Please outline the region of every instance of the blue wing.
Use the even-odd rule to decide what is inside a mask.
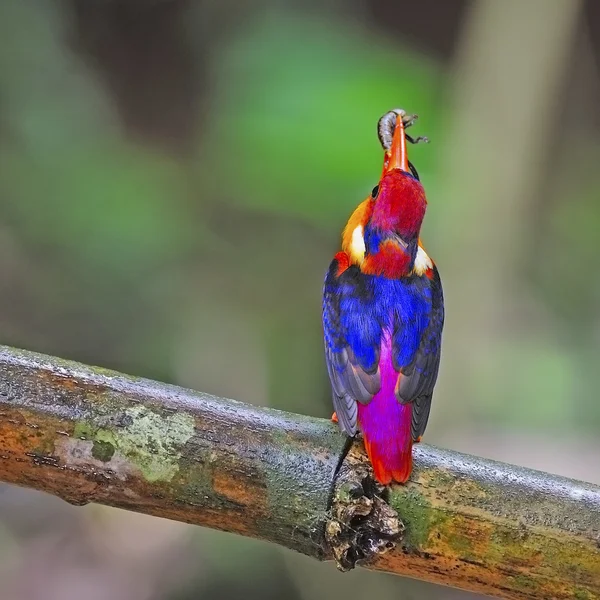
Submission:
[[[432,278],[422,277],[415,281],[415,285],[424,286],[422,293],[430,298],[431,304],[428,312],[427,323],[421,336],[417,350],[409,361],[402,363],[402,348],[403,328],[401,323],[395,323],[394,342],[394,366],[402,375],[398,382],[396,393],[398,401],[402,403],[412,402],[413,406],[411,434],[415,441],[423,435],[428,421],[433,391],[438,375],[441,352],[441,339],[444,320],[444,313],[443,294],[440,277],[436,267],[434,265]]]
[[[326,276],[323,293],[323,321],[326,361],[332,388],[333,403],[341,429],[349,435],[354,435],[357,431],[357,402],[368,403],[381,387],[378,365],[382,331],[381,324],[370,307],[373,300],[373,291],[369,289],[368,282],[357,267],[351,266],[338,275],[339,261],[334,258]]]

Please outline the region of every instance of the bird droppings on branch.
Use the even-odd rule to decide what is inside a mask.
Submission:
[[[327,522],[325,531],[326,539],[339,569],[344,572],[351,570],[357,566],[367,566],[371,559],[392,549],[401,540],[404,530],[404,526],[397,513],[386,501],[387,488],[378,483],[373,477],[373,470],[365,454],[351,453],[343,462],[337,477],[330,514],[330,518]]]

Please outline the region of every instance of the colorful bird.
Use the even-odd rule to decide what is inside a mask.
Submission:
[[[414,143],[425,138],[412,139],[404,130],[417,118],[398,109],[385,114],[378,123],[379,137],[385,152],[382,176],[369,197],[356,208],[343,231],[341,252],[336,254],[326,275],[323,294],[323,321],[326,361],[331,384],[335,412],[332,418],[346,434],[353,436],[360,431],[377,480],[381,483],[406,482],[412,470],[412,444],[421,440],[428,420],[433,390],[438,374],[444,313],[441,281],[436,267],[421,245],[419,235],[427,204],[425,193],[416,171],[407,156],[407,140]]]

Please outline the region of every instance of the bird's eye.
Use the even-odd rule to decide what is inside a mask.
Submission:
[[[371,197],[374,199],[376,199],[379,192],[379,185],[376,185],[373,189],[371,193]]]

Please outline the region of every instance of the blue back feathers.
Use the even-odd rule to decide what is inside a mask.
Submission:
[[[417,276],[395,280],[373,275],[365,275],[352,266],[339,277],[327,277],[325,284],[325,299],[332,294],[337,301],[337,310],[331,312],[324,302],[324,325],[326,346],[335,353],[348,346],[361,367],[367,371],[376,368],[383,332],[386,328],[393,334],[394,362],[397,369],[408,366],[413,360],[422,340],[423,335],[429,324],[432,305],[431,291],[428,279]]]

